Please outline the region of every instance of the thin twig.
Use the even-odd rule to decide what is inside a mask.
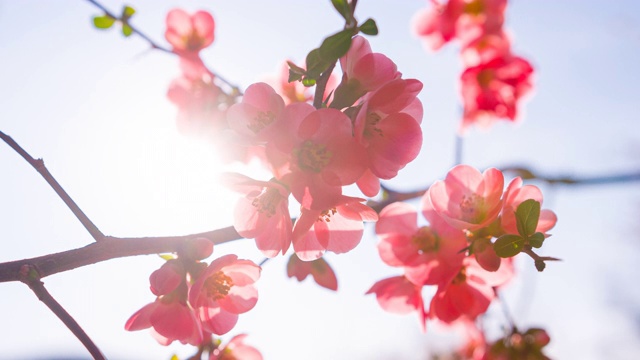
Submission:
[[[38,298],[41,301],[50,309],[81,342],[96,360],[102,360],[106,359],[97,346],[69,313],[58,303],[46,289],[35,266],[26,264],[21,267],[21,281],[28,285]]]
[[[502,310],[505,317],[510,326],[512,331],[517,331],[517,327],[516,327],[514,319],[506,302],[502,296],[500,294],[497,288],[494,287],[494,292],[499,301],[501,305]]]
[[[231,227],[227,227],[211,231],[191,235],[167,237],[121,238],[107,236],[101,241],[80,248],[23,260],[0,263],[0,282],[19,281],[21,268],[25,265],[32,265],[36,267],[41,278],[54,274],[112,259],[140,255],[179,252],[187,241],[199,238],[207,238],[215,244],[219,244],[243,238]]]
[[[35,159],[28,153],[16,142],[12,138],[1,131],[0,132],[0,138],[21,156],[33,167],[36,169],[64,202],[85,228],[97,242],[102,241],[104,235],[90,219],[86,215],[62,187],[55,179],[45,166],[43,159]]]
[[[463,155],[463,148],[464,138],[456,133],[455,143],[454,156],[454,166],[458,165],[462,163]]]
[[[180,55],[173,51],[167,48],[160,45],[154,41],[147,35],[126,20],[124,23],[132,29],[132,32],[139,36],[147,42],[148,42],[152,49],[156,49],[169,54]],[[242,94],[242,92],[238,86],[232,83],[225,78],[214,72],[208,69],[207,70],[212,76],[216,78],[223,83],[230,87],[233,93],[238,94]],[[120,16],[118,16],[108,10],[108,9],[98,2],[94,0],[86,0],[104,12],[108,16],[123,22],[123,21]]]
[[[317,109],[321,108],[324,101],[324,95],[327,83],[334,69],[336,62],[335,62],[325,70],[320,76],[317,81],[316,86],[314,97],[313,106]]]

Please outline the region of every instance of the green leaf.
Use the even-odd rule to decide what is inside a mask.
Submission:
[[[378,33],[378,29],[376,24],[374,20],[370,18],[369,18],[362,24],[359,27],[360,32],[361,32],[367,35],[377,35]]]
[[[111,27],[114,24],[116,19],[111,17],[107,15],[103,15],[101,16],[97,16],[93,17],[93,22],[95,27],[99,29],[107,29]]]
[[[354,33],[353,29],[345,29],[335,34],[330,36],[323,41],[319,49],[319,56],[323,59],[331,63],[335,61],[346,54],[350,47]]]
[[[351,9],[347,1],[345,0],[331,0],[334,7],[338,12],[345,20],[348,23],[350,23],[352,18]]]
[[[298,66],[290,61],[286,61],[289,67],[289,75],[288,82],[291,82],[301,80],[306,73],[306,70]]]
[[[172,254],[159,254],[159,256],[163,259],[167,261],[172,260],[176,258],[177,257]]]
[[[544,242],[545,238],[544,234],[540,232],[536,232],[528,238],[528,241],[531,246],[535,248],[540,248]]]
[[[301,80],[303,76],[303,74],[298,73],[291,69],[289,69],[289,71],[288,82],[291,83],[292,82]]]
[[[324,60],[320,57],[319,49],[314,49],[307,54],[306,61],[305,60],[307,69],[305,78],[307,78],[315,80],[330,64]]]
[[[135,13],[135,9],[127,5],[125,6],[124,7],[122,13],[122,18],[124,19],[128,19]]]
[[[493,245],[495,251],[497,255],[503,258],[506,258],[514,256],[521,252],[524,246],[525,240],[521,236],[512,234],[507,234],[498,238]]]
[[[530,236],[535,233],[537,226],[540,214],[540,202],[532,199],[528,199],[519,205],[516,211],[516,223],[519,234],[524,238],[528,238]]]
[[[129,25],[125,24],[123,24],[122,28],[122,32],[125,37],[129,37],[133,32],[133,30]]]

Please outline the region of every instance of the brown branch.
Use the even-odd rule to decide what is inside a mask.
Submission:
[[[314,97],[313,105],[316,109],[320,109],[322,107],[324,100],[324,95],[327,83],[337,63],[335,62],[330,66],[322,73],[318,79],[316,86]]]
[[[535,180],[547,183],[551,185],[581,186],[596,185],[610,185],[636,182],[640,182],[640,171],[616,174],[612,175],[584,176],[545,176],[534,172],[528,168],[512,166],[514,167],[505,167],[501,170],[506,173],[511,173],[525,180]],[[369,200],[367,205],[379,212],[386,206],[397,201],[404,201],[414,199],[422,196],[429,188],[406,192],[402,192],[394,190],[382,185],[382,200]]]
[[[112,259],[131,256],[178,252],[188,240],[199,238],[207,238],[215,244],[220,244],[242,238],[232,226],[211,231],[191,235],[167,237],[121,238],[107,236],[101,241],[80,248],[23,260],[0,263],[0,282],[21,281],[20,272],[24,265],[36,267],[41,278],[54,274]]]
[[[131,24],[128,19],[124,20],[120,17],[111,12],[103,5],[98,2],[94,0],[86,0],[104,12],[108,16],[112,18],[116,19],[130,27],[132,29],[133,33],[139,36],[147,42],[148,42],[152,49],[156,49],[169,54],[180,55],[169,49],[160,45],[136,27]],[[241,95],[242,93],[239,86],[235,85],[225,78],[214,72],[208,69],[207,70],[212,76],[218,79],[223,83],[230,87],[232,92],[232,95],[235,94]]]
[[[20,281],[24,282],[35,293],[39,300],[43,302],[66,326],[81,342],[90,353],[95,360],[104,360],[106,359],[99,349],[82,328],[75,320],[52,296],[45,288],[43,283],[40,279],[39,273],[36,267],[29,265],[23,265],[20,271]]]
[[[10,137],[1,131],[0,132],[0,138],[27,161],[30,165],[36,169],[64,202],[85,228],[97,242],[102,241],[104,235],[90,219],[86,215],[62,187],[55,179],[45,166],[43,159],[35,159]]]

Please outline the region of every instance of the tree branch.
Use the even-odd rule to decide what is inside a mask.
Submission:
[[[45,166],[43,159],[35,159],[10,137],[1,131],[0,132],[0,138],[26,160],[30,165],[36,169],[64,202],[85,228],[97,242],[102,241],[104,235],[79,207],[62,187],[55,179]]]
[[[0,282],[21,281],[21,270],[25,265],[36,267],[41,278],[54,274],[112,259],[131,256],[178,252],[188,241],[198,238],[207,238],[215,244],[220,244],[242,238],[232,226],[211,231],[191,235],[166,237],[120,238],[107,236],[101,241],[80,248],[23,260],[0,263]]]
[[[40,275],[36,267],[29,265],[23,265],[20,270],[20,281],[24,282],[35,293],[39,300],[43,302],[66,326],[81,342],[96,360],[104,360],[106,359],[99,349],[82,328],[75,320],[52,296],[46,289],[42,281],[40,281]]]

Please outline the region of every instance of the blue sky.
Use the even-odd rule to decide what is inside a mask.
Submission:
[[[140,236],[186,234],[229,225],[233,196],[215,184],[218,166],[209,146],[178,135],[175,126],[176,109],[165,98],[167,86],[178,73],[177,58],[150,50],[140,38],[125,39],[114,30],[102,32],[91,28],[91,17],[100,13],[85,1],[4,1],[0,4],[0,130],[12,136],[35,157],[43,157],[51,172],[104,233],[120,236]],[[488,131],[471,131],[464,142],[464,162],[480,168],[525,164],[545,174],[598,175],[634,170],[640,168],[640,87],[640,2],[566,1],[511,1],[507,15],[507,26],[514,36],[514,52],[530,59],[536,69],[536,91],[524,108],[524,117],[519,124],[500,123]],[[550,357],[562,359],[634,359],[640,357],[640,293],[635,274],[640,252],[639,236],[640,186],[636,184],[592,187],[552,187],[541,184],[546,206],[558,213],[559,221],[541,252],[565,259],[537,274],[529,258],[520,259],[521,274],[505,295],[519,326],[543,326],[551,333]],[[375,248],[376,240],[369,231],[358,248],[349,254],[327,257],[338,273],[341,290],[336,295],[307,282],[300,284],[285,277],[285,259],[275,259],[266,264],[259,286],[261,297],[255,309],[243,316],[233,333],[249,332],[249,341],[262,350],[267,359],[421,359],[429,352],[451,347],[451,337],[431,327],[426,335],[420,333],[415,317],[383,313],[373,298],[362,295],[376,280],[399,274],[379,261]],[[284,57],[300,60],[326,36],[341,28],[340,19],[328,1],[180,1],[180,6],[189,11],[208,9],[216,19],[216,41],[201,55],[213,69],[244,87],[275,71]],[[453,163],[454,133],[460,117],[457,77],[461,69],[455,44],[436,54],[427,52],[409,30],[409,19],[426,1],[359,1],[358,18],[374,17],[381,33],[370,40],[373,49],[392,58],[406,77],[422,80],[424,149],[419,157],[387,185],[412,191],[444,176]],[[156,359],[191,350],[180,346],[161,347],[145,332],[129,333],[122,330],[127,317],[154,297],[148,290],[148,275],[163,262],[156,256],[112,260],[44,279],[49,291],[71,312],[111,359]],[[9,261],[80,247],[90,243],[90,237],[36,172],[5,145],[0,148],[0,261]],[[0,359],[32,358],[47,355],[86,354],[79,343],[22,283],[2,283],[0,301]],[[164,17],[178,2],[146,1],[128,2],[138,11],[132,22],[156,40],[163,43]],[[259,262],[262,258],[250,239],[216,247],[215,255],[235,252]],[[489,323],[498,327],[503,320],[500,309],[491,309]],[[119,12],[123,2],[104,1],[106,7]]]

